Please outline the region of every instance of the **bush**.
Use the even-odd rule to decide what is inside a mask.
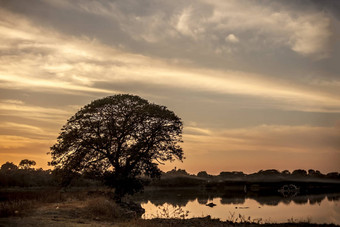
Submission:
[[[104,197],[98,197],[90,199],[86,202],[85,209],[86,213],[88,213],[92,218],[99,219],[99,218],[104,219],[118,219],[123,217],[126,212],[118,205],[112,200],[110,200]]]

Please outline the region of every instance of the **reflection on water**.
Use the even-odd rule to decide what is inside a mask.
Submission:
[[[214,218],[219,218],[222,220],[234,220],[235,216],[241,216],[246,219],[257,220],[261,219],[265,222],[287,222],[288,220],[301,221],[309,221],[313,223],[331,223],[340,224],[340,193],[312,195],[300,195],[293,197],[284,197],[278,193],[270,195],[263,195],[256,193],[234,193],[236,192],[213,193],[202,190],[150,190],[137,197],[145,210],[144,218],[164,217],[164,213],[171,216],[171,213],[173,213],[172,217],[180,217],[176,212],[179,208],[184,212],[188,211],[188,217],[200,217],[209,215]],[[216,206],[210,207],[205,204],[210,203],[216,204]]]

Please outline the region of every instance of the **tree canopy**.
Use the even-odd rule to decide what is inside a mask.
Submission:
[[[19,167],[25,169],[29,169],[32,167],[30,166],[35,166],[36,164],[37,163],[33,160],[24,159],[19,163]]]
[[[137,96],[124,94],[111,96],[96,100],[80,109],[75,115],[71,117],[63,127],[55,145],[51,147],[52,164],[56,168],[71,173],[94,172],[99,176],[103,176],[109,185],[116,187],[123,184],[127,180],[134,180],[139,175],[146,175],[152,177],[156,177],[160,175],[158,164],[168,160],[183,159],[183,151],[179,144],[182,142],[182,129],[183,127],[181,119],[165,107],[151,103]]]
[[[7,162],[1,166],[1,171],[13,171],[18,169],[18,168],[14,163],[10,162]]]

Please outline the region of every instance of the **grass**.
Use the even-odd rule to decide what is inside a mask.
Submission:
[[[232,223],[238,223],[255,224],[264,224],[262,218],[254,219],[249,216],[242,215],[240,214],[236,215],[235,212],[230,212],[229,210],[229,217],[227,218],[227,222]]]
[[[52,203],[61,202],[66,200],[66,196],[59,192],[53,191],[50,192],[46,191],[13,191],[9,192],[1,192],[3,196],[8,198],[4,201],[0,201],[0,217],[20,216],[43,204],[48,203]]]
[[[1,191],[0,193],[1,197],[0,198],[0,217],[6,217],[22,215],[25,213],[29,213],[32,209],[42,206],[46,204],[55,203],[59,203],[64,202],[68,200],[77,200],[81,201],[88,197],[86,191],[72,191],[66,192],[55,189],[42,190],[30,191],[24,191],[22,189],[15,191],[17,190]]]
[[[90,216],[91,218],[105,220],[121,219],[126,216],[127,211],[122,208],[113,201],[107,198],[103,197],[95,197],[91,198],[85,202],[84,212]]]
[[[171,218],[176,219],[186,219],[189,215],[189,211],[184,210],[184,209],[177,205],[175,206],[170,206],[166,204],[158,208],[156,215],[151,215],[151,217],[150,218],[167,219]],[[143,218],[148,218],[144,214]]]
[[[37,205],[37,201],[31,200],[26,201],[20,200],[18,201],[8,201],[0,203],[0,217],[7,217],[15,215],[19,215],[21,216],[24,211],[31,210],[31,209],[36,207]]]

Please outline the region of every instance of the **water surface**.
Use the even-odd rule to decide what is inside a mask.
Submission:
[[[331,223],[340,225],[340,194],[304,195],[299,195],[291,197],[285,197],[278,195],[263,196],[261,195],[250,195],[233,193],[217,194],[211,194],[198,191],[182,190],[156,190],[147,192],[141,197],[141,204],[145,211],[143,218],[147,219],[152,218],[159,217],[163,218],[172,217],[178,218],[182,215],[187,214],[186,218],[197,217],[201,217],[209,215],[213,218],[218,218],[222,220],[230,220],[235,221],[246,220],[281,223],[291,221],[307,221],[313,223]],[[207,202],[217,205],[213,207],[206,206]]]

